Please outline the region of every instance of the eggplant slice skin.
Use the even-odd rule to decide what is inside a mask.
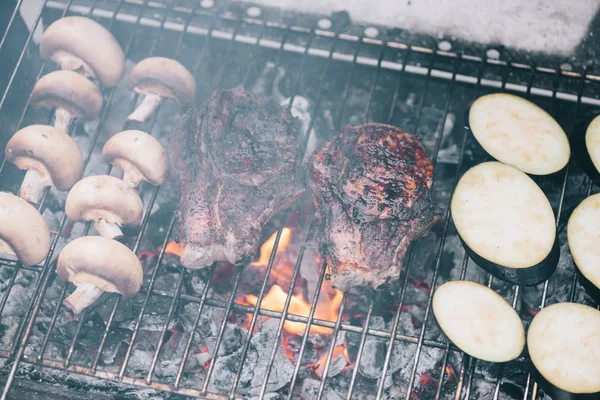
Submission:
[[[587,198],[578,205],[570,216],[567,228],[567,235],[569,246],[573,260],[581,282],[588,293],[596,302],[600,303],[600,194],[596,194]]]
[[[600,185],[600,116],[596,110],[592,113],[589,113],[579,118],[576,122],[574,132],[571,136],[571,145],[576,159],[584,171],[593,182]]]
[[[504,93],[496,93],[483,96],[474,101],[468,110],[467,128],[472,131],[473,135],[486,152],[499,161],[513,166],[528,174],[545,175],[559,171],[567,165],[570,157],[570,146],[567,136],[562,128],[551,115],[533,103],[520,97]]]
[[[558,303],[546,307],[535,316],[528,330],[527,345],[532,364],[532,372],[542,389],[554,399],[583,399],[588,400],[600,398],[600,311],[585,305],[574,303]]]
[[[493,290],[478,283],[467,281],[453,281],[444,284],[437,288],[433,298],[432,308],[439,325],[449,339],[458,347],[471,356],[490,362],[505,362],[515,359],[521,354],[525,344],[525,334],[522,322],[518,315],[511,305]]]
[[[524,286],[532,286],[544,281],[554,273],[560,255],[554,213],[545,195],[532,179],[514,167],[497,162],[487,162],[474,167],[467,171],[459,181],[453,194],[451,205],[451,213],[460,238],[466,250],[475,263],[498,278],[508,282]]]

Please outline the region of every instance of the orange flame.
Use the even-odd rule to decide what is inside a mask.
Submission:
[[[331,359],[332,361],[341,354],[344,358],[346,362],[345,370],[352,364],[349,357],[348,352],[344,344],[341,344],[334,348]],[[315,372],[321,379],[323,374],[328,355],[326,354],[318,361],[317,366]]]
[[[317,305],[314,316],[318,319],[335,321],[342,301],[343,293],[338,290],[333,299],[328,302],[323,302]],[[261,305],[262,308],[268,309],[273,311],[282,312],[287,295],[280,286],[275,284],[263,298]],[[305,300],[303,295],[292,295],[288,311],[288,313],[306,317],[310,314],[311,304]],[[289,333],[300,335],[304,333],[306,324],[299,322],[286,321],[283,328]],[[316,334],[331,334],[331,328],[311,325],[310,332]],[[258,300],[256,296],[252,295],[246,295],[244,299],[247,302],[255,306]]]
[[[272,253],[276,238],[278,232],[274,232],[260,247],[260,255],[259,259],[251,264],[251,265],[259,267],[267,267],[270,258]],[[290,244],[292,236],[292,232],[290,228],[284,227],[282,231],[279,243],[276,254],[276,256],[284,252]]]
[[[167,253],[172,254],[177,256],[181,256],[181,247],[174,240],[170,240],[167,244],[165,248],[165,253]]]

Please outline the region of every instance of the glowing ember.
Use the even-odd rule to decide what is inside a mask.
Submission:
[[[450,364],[446,364],[445,369],[446,375],[447,373],[448,381],[449,381],[453,379],[455,375],[454,369],[453,368]]]
[[[172,240],[168,242],[165,248],[165,253],[167,253],[172,254],[177,256],[181,256],[181,247],[174,241]]]
[[[343,296],[343,292],[335,291],[333,298],[329,298],[328,301],[321,301],[317,306],[315,312],[314,317],[318,319],[332,321],[336,320]],[[264,296],[261,304],[261,308],[279,312],[282,312],[288,294],[278,285],[273,285],[268,293]],[[306,317],[310,314],[311,304],[305,300],[303,295],[292,295],[288,311],[288,313]],[[298,322],[286,321],[283,328],[289,333],[300,335],[304,333],[306,324]],[[314,334],[331,334],[331,328],[311,325],[310,332]],[[244,298],[245,302],[255,306],[258,300],[256,296],[247,294]],[[327,297],[328,293],[321,293],[321,297]]]
[[[429,372],[425,372],[420,375],[420,381],[423,386],[436,386],[435,380],[434,380],[432,376]]]
[[[143,262],[148,261],[152,261],[156,256],[156,254],[150,251],[142,251],[138,253],[138,259]]]

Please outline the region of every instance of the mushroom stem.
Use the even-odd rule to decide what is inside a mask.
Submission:
[[[123,234],[119,226],[115,223],[109,223],[104,219],[100,219],[95,221],[94,225],[96,229],[101,236],[113,239],[122,237]]]
[[[136,168],[132,168],[124,171],[123,180],[128,185],[133,188],[137,187],[144,178],[140,171]]]
[[[76,72],[81,74],[89,78],[96,78],[94,73],[88,64],[84,62],[81,58],[77,57],[72,54],[65,51],[57,51],[52,55],[52,60],[59,64],[63,70],[68,70]]]
[[[162,101],[162,97],[158,95],[154,94],[146,94],[142,102],[127,118],[127,120],[135,121],[140,122],[145,122],[150,116],[155,111]]]
[[[5,241],[1,239],[0,240],[0,257],[3,258],[17,259],[17,256],[12,247]]]
[[[68,134],[69,127],[73,119],[73,117],[71,113],[65,109],[61,108],[57,108],[55,111],[55,116],[54,127]]]
[[[99,287],[93,284],[87,283],[82,283],[76,286],[76,290],[69,296],[63,300],[63,304],[77,314],[81,313],[82,311],[93,303],[100,297],[103,292]]]
[[[30,203],[34,204],[38,203],[42,195],[43,190],[48,186],[47,178],[40,176],[38,172],[33,169],[28,169],[23,180],[20,191],[20,197]]]

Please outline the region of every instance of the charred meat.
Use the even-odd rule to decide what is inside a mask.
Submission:
[[[202,268],[223,260],[236,263],[254,255],[258,247],[263,226],[278,212],[290,206],[303,192],[303,187],[297,178],[299,147],[293,117],[288,111],[272,101],[247,93],[241,87],[228,90],[218,91],[213,94],[206,105],[183,116],[176,130],[170,150],[170,156],[180,184],[181,196],[179,207],[179,237],[182,250],[181,263],[188,268]]]
[[[348,127],[314,154],[312,160],[312,180],[309,184],[315,201],[320,239],[320,247],[333,276],[333,286],[344,291],[354,286],[368,286],[376,288],[394,277],[398,277],[405,254],[411,241],[425,234],[439,218],[434,212],[430,200],[433,177],[433,166],[422,143],[416,138],[395,127],[381,124],[366,124],[355,127]]]

